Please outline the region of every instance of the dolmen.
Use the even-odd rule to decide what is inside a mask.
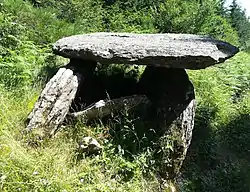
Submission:
[[[167,178],[173,178],[178,173],[186,154],[191,141],[194,124],[195,108],[195,97],[194,88],[185,70],[190,69],[198,70],[223,62],[227,59],[235,55],[239,50],[228,43],[205,36],[185,34],[144,34],[122,33],[106,33],[105,32],[71,36],[60,39],[53,45],[53,52],[58,55],[70,59],[70,62],[59,70],[46,85],[28,118],[27,130],[32,131],[36,130],[44,136],[52,136],[58,131],[67,116],[75,118],[80,117],[84,119],[95,118],[101,118],[110,114],[120,111],[122,107],[127,106],[132,108],[141,105],[148,105],[150,112],[154,118],[154,122],[161,137],[159,140],[159,145],[163,151],[160,157],[162,164],[161,170]],[[98,64],[106,65],[115,64],[142,65],[147,66],[142,74],[138,83],[138,90],[132,95],[127,95],[117,98],[102,98],[93,102],[92,104],[79,111],[71,112],[72,102],[76,100],[83,86],[87,87],[84,92],[86,96],[98,87],[91,87],[92,78]]]

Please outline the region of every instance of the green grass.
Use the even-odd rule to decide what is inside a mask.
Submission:
[[[0,129],[0,190],[3,191],[158,191],[159,183],[155,176],[149,171],[145,177],[143,166],[146,160],[145,154],[140,154],[132,160],[126,160],[122,153],[117,152],[117,146],[112,145],[112,142],[105,137],[104,129],[101,127],[88,127],[81,123],[79,123],[73,127],[68,127],[61,131],[55,138],[37,143],[33,136],[23,134],[23,130],[25,129],[24,122],[38,95],[38,91],[35,89],[21,93],[9,93],[5,90],[1,90],[1,96],[0,105],[1,109],[0,118],[1,122]],[[81,136],[94,136],[104,147],[103,153],[97,156],[91,157],[79,157],[78,146]]]

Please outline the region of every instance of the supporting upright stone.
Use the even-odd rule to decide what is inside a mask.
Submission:
[[[142,76],[140,82],[142,88],[142,92],[147,95],[152,104],[150,111],[150,117],[155,123],[160,136],[157,152],[155,155],[159,156],[161,169],[161,174],[168,179],[173,179],[179,171],[183,161],[185,159],[186,153],[191,141],[192,135],[192,130],[194,125],[195,105],[195,98],[194,89],[184,69],[175,69],[160,67],[147,67]]]
[[[32,111],[28,117],[28,121],[27,130],[37,129],[40,136],[53,135],[58,128],[60,124],[64,121],[65,117],[68,113],[73,100],[74,100],[78,89],[79,84],[83,81],[87,81],[89,77],[93,72],[96,63],[89,61],[81,61],[81,67],[78,66],[80,60],[73,60],[65,67],[60,69],[56,74],[46,85],[34,107]]]

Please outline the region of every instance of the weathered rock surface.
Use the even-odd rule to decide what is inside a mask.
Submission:
[[[75,96],[81,76],[74,73],[71,69],[61,68],[57,73],[46,85],[34,107],[32,112],[28,115],[28,124],[27,129],[30,130],[37,128],[43,128],[39,130],[43,133],[39,133],[41,136],[46,135],[52,135],[63,121],[69,110],[71,104]]]
[[[91,154],[95,154],[101,151],[102,147],[98,142],[97,140],[91,137],[84,137],[81,141],[79,145],[79,149],[81,153],[85,153],[90,155]]]
[[[72,59],[68,65],[64,68],[60,68],[50,81],[47,83],[35,105],[32,111],[29,115],[27,121],[28,124],[26,129],[29,131],[36,129],[39,136],[50,136],[54,135],[57,130],[64,120],[69,111],[73,101],[74,101],[77,94],[79,85],[87,82],[87,85],[92,76],[96,66],[96,62],[92,61],[87,61]]]
[[[81,111],[72,113],[69,115],[74,118],[82,118],[83,120],[87,120],[95,118],[102,118],[112,113],[116,113],[120,111],[125,108],[128,110],[136,108],[139,105],[143,104],[147,104],[150,102],[149,101],[145,95],[132,95],[134,96],[130,96],[118,98],[110,100],[101,100],[95,103]]]
[[[234,55],[238,52],[238,48],[235,47],[226,42],[220,41],[204,36],[184,34],[142,34],[120,33],[106,33],[97,33],[81,35],[77,35],[64,38],[61,39],[54,44],[53,49],[54,53],[69,58],[75,58],[96,61],[105,64],[119,63],[124,64],[135,64],[144,65],[161,66],[171,68],[179,68],[198,69],[205,68],[214,64],[223,62]]]

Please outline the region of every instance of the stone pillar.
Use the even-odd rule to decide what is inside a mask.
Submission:
[[[155,122],[157,131],[159,132],[160,138],[158,142],[158,147],[155,154],[157,157],[162,176],[169,179],[173,179],[179,171],[191,141],[192,135],[192,130],[194,125],[195,105],[195,97],[193,85],[190,81],[186,72],[184,69],[169,68],[161,67],[152,67],[148,66],[145,70],[140,81],[141,92],[146,95],[152,103],[149,112],[150,119]]]
[[[59,69],[55,76],[47,83],[33,109],[31,113],[29,114],[27,122],[28,123],[27,128],[28,132],[34,129],[38,130],[35,132],[42,137],[48,135],[53,135],[58,128],[60,124],[64,121],[65,117],[68,113],[74,99],[77,93],[79,85],[83,83],[88,81],[92,75],[96,66],[96,62],[72,59],[68,65],[64,67]]]

